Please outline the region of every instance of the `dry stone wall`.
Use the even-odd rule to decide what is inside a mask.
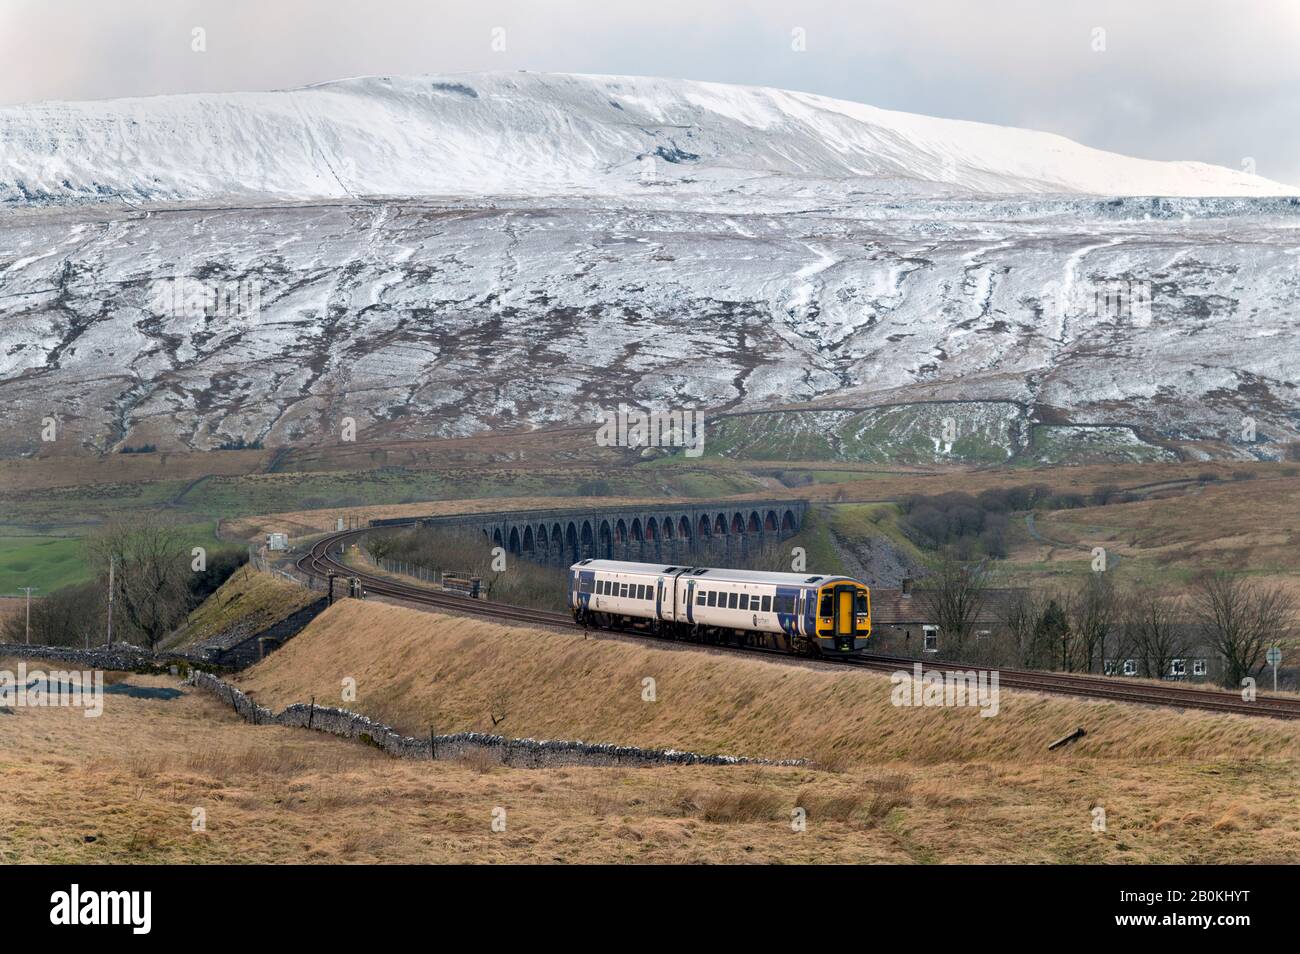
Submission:
[[[517,767],[541,767],[561,765],[640,766],[675,764],[724,765],[804,765],[804,760],[773,760],[612,745],[569,740],[512,739],[502,736],[473,732],[418,737],[406,736],[386,725],[349,710],[301,703],[291,704],[278,713],[253,701],[244,692],[206,671],[194,670],[186,682],[218,696],[245,720],[258,725],[276,725],[308,728],[372,744],[394,757],[425,760],[462,758],[484,753],[502,764]]]

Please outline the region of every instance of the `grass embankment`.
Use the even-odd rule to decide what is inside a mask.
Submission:
[[[246,564],[229,577],[217,591],[190,613],[185,624],[165,642],[164,648],[173,649],[198,644],[236,626],[251,634],[266,628],[318,599],[321,594],[269,573],[259,572]]]
[[[508,734],[603,741],[780,758],[811,758],[836,767],[874,764],[893,759],[927,762],[993,757],[1059,764],[1059,754],[1044,755],[1044,745],[1081,723],[1090,735],[1072,747],[1070,758],[1184,758],[1300,756],[1300,727],[1264,720],[1167,711],[1005,692],[998,716],[981,719],[975,710],[899,709],[891,705],[889,678],[858,671],[824,670],[678,648],[651,646],[424,613],[394,606],[345,600],[325,613],[285,647],[237,678],[262,704],[279,706],[316,696],[318,701],[337,700],[344,676],[356,679],[358,697],[353,707],[412,733],[490,730]],[[657,702],[642,701],[643,679],[654,678]],[[489,710],[503,705],[505,718],[493,728]]]

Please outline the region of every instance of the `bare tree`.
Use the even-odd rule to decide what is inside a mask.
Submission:
[[[1202,576],[1194,587],[1193,604],[1198,620],[1209,643],[1223,657],[1225,685],[1238,686],[1245,677],[1257,675],[1265,665],[1265,651],[1270,645],[1287,639],[1294,628],[1295,607],[1290,596],[1282,589],[1253,582],[1243,577],[1221,572]]]
[[[371,558],[376,561],[380,561],[384,559],[395,549],[397,542],[396,536],[392,531],[386,532],[380,531],[365,534],[364,547]]]
[[[916,597],[927,616],[939,629],[951,650],[959,654],[974,630],[980,613],[984,606],[989,585],[988,572],[982,562],[966,562],[959,559],[953,551],[945,549],[930,563],[929,572],[917,590]]]
[[[1036,639],[1041,655],[1049,669],[1069,670],[1074,656],[1074,634],[1070,624],[1070,595],[1067,591],[1049,596],[1039,622]]]
[[[1091,573],[1070,601],[1071,628],[1074,640],[1074,653],[1080,666],[1085,672],[1095,672],[1098,664],[1103,662],[1106,639],[1115,623],[1117,602],[1114,588],[1106,573]]]
[[[102,603],[102,596],[96,584],[82,584],[63,588],[32,602],[30,622],[31,641],[36,644],[50,646],[86,646],[97,629]],[[25,614],[14,614],[5,619],[0,626],[0,642],[23,643],[27,634],[27,622]]]
[[[1012,590],[1000,606],[999,621],[1007,642],[1007,650],[1013,665],[1024,668],[1041,666],[1051,659],[1051,650],[1045,650],[1043,643],[1044,628],[1043,624],[1051,599],[1045,591],[1021,588]]]
[[[114,564],[114,601],[119,620],[151,649],[184,618],[191,606],[190,573],[190,554],[179,528],[155,514],[145,513],[109,524],[88,540],[88,549],[95,564],[106,580],[110,561]]]
[[[792,546],[787,542],[769,541],[761,546],[755,546],[750,549],[747,558],[743,562],[747,568],[772,572],[793,572],[793,561]]]
[[[1150,586],[1135,588],[1128,603],[1123,625],[1125,637],[1135,648],[1142,676],[1161,678],[1169,674],[1172,661],[1185,655],[1188,648],[1186,629],[1186,609],[1183,597],[1168,594]]]

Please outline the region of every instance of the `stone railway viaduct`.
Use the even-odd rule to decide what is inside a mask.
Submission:
[[[807,500],[749,500],[720,502],[695,502],[495,512],[415,518],[420,526],[451,531],[480,533],[494,546],[501,546],[512,554],[548,565],[566,566],[588,557],[642,562],[693,563],[692,557],[728,558],[743,556],[794,535],[803,525],[809,505]],[[411,518],[370,520],[371,527],[411,524]]]

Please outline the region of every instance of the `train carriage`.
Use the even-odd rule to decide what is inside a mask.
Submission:
[[[865,650],[871,629],[869,588],[859,582],[842,576],[754,571],[586,559],[570,566],[568,600],[576,620],[585,624],[708,642],[755,646],[808,654],[845,655]]]

